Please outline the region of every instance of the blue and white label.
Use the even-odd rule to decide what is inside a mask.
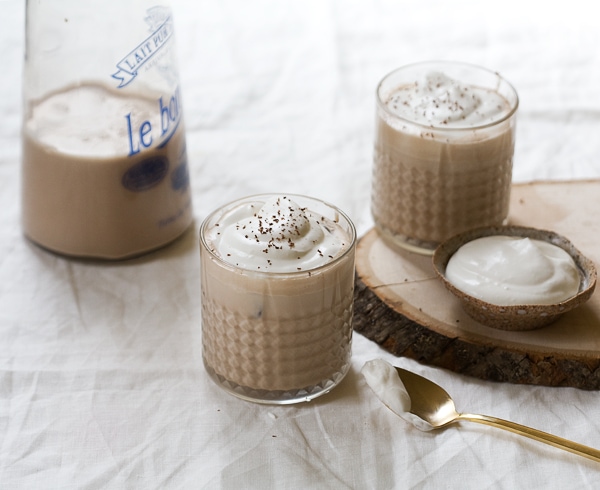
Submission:
[[[179,88],[177,88],[171,97],[162,96],[157,99],[155,107],[156,113],[144,119],[133,117],[131,112],[124,115],[129,149],[128,156],[133,157],[137,155],[143,157],[145,151],[154,148],[158,150],[165,148],[178,129],[182,119]],[[134,192],[140,192],[148,190],[156,186],[162,182],[170,170],[171,165],[167,158],[154,152],[150,152],[146,158],[130,167],[122,177],[122,185],[127,189]],[[189,178],[185,145],[184,141],[178,157],[177,165],[171,173],[171,186],[174,191],[185,192],[189,185]]]
[[[151,34],[116,64],[117,71],[111,76],[120,82],[117,88],[123,88],[133,81],[138,74],[139,70],[157,54],[169,41],[173,35],[173,23],[169,8],[159,7],[155,7],[148,10],[148,14],[145,20],[149,25]]]
[[[156,108],[158,115],[158,121],[144,120],[138,126],[134,126],[132,122],[132,114],[130,113],[125,116],[129,150],[129,156],[135,155],[148,148],[155,146],[162,148],[167,144],[178,128],[182,117],[179,88],[177,88],[172,96],[166,99],[161,96],[157,101]]]
[[[152,156],[130,167],[122,178],[122,185],[127,189],[131,191],[138,192],[149,190],[159,184],[167,174],[169,167],[169,162],[167,158],[162,156]]]

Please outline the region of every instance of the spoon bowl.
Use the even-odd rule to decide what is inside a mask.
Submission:
[[[411,404],[410,412],[430,424],[433,429],[441,428],[458,421],[465,420],[491,426],[509,431],[570,452],[595,461],[600,462],[600,451],[596,449],[535,429],[512,422],[489,416],[457,412],[454,402],[448,393],[441,387],[428,379],[399,367],[394,367],[410,398]]]

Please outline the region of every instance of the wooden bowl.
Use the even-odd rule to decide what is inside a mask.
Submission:
[[[540,328],[553,322],[564,313],[585,303],[591,296],[595,288],[597,275],[595,265],[579,251],[569,240],[555,232],[526,227],[510,226],[477,228],[455,236],[440,244],[435,251],[433,257],[433,267],[447,289],[459,299],[465,312],[472,318],[480,323],[493,328],[512,331],[522,331]],[[513,305],[502,306],[490,303],[474,297],[458,289],[446,279],[445,273],[448,262],[453,254],[463,245],[475,239],[494,235],[502,235],[536,239],[548,242],[563,249],[572,257],[580,272],[581,281],[578,294],[562,302],[546,305],[539,304]]]

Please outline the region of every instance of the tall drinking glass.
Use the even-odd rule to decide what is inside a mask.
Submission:
[[[377,88],[376,128],[371,209],[377,228],[390,243],[420,253],[431,254],[438,244],[453,235],[481,226],[502,225],[508,216],[518,99],[515,89],[497,73],[477,66],[454,62],[424,62],[400,68],[385,76]]]
[[[206,218],[200,229],[201,282],[202,286],[202,336],[204,364],[211,378],[223,389],[243,399],[265,403],[286,404],[309,400],[328,392],[340,383],[350,368],[356,235],[352,221],[337,208],[318,199],[294,195],[262,195],[245,198],[218,209]]]

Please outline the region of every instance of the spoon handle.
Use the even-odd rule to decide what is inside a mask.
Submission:
[[[595,461],[600,462],[600,450],[589,447],[548,433],[532,428],[512,422],[490,416],[473,414],[460,414],[458,419],[466,420],[503,429],[550,445],[590,459]]]

